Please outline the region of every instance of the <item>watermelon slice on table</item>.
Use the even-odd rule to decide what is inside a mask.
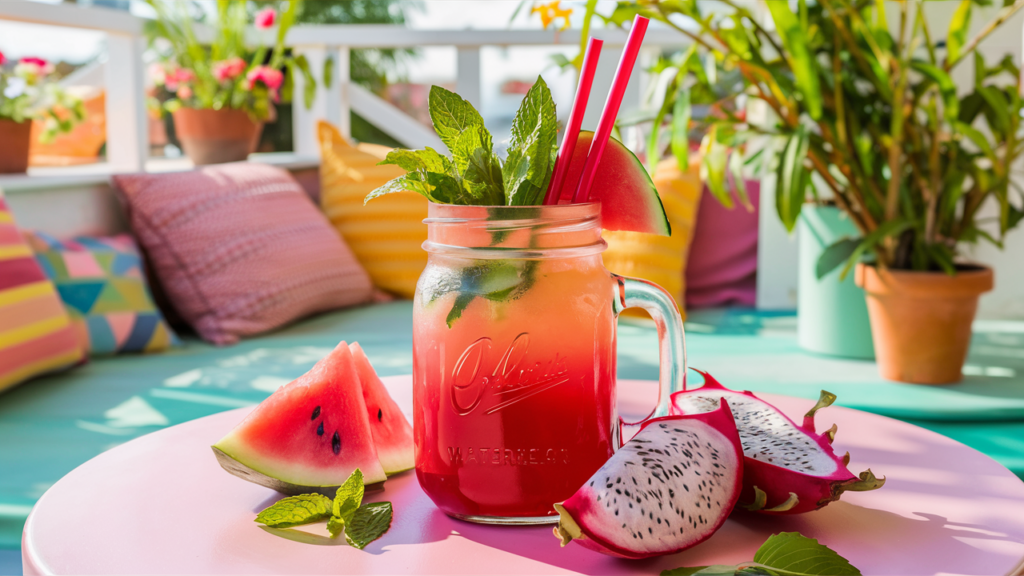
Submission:
[[[671,236],[671,228],[658,192],[647,170],[635,155],[620,142],[612,138],[604,150],[591,190],[589,200],[593,202],[601,201],[602,228],[609,230],[622,230]],[[578,183],[594,136],[593,132],[581,130],[560,195],[559,203],[570,203]]]
[[[367,486],[382,482],[387,479],[375,447],[366,405],[352,354],[344,341],[304,375],[278,390],[260,404],[233,430],[212,447],[222,466],[230,473],[287,494],[319,492],[332,498],[338,488],[357,467],[362,471]]]
[[[362,387],[365,403],[368,411],[370,426],[380,462],[385,472],[388,476],[413,468],[415,464],[413,429],[378,377],[369,360],[358,343],[353,343],[350,347]]]

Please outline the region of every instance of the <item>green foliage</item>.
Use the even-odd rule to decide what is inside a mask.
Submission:
[[[453,156],[449,158],[430,148],[415,151],[399,149],[391,151],[381,163],[399,166],[408,172],[372,191],[366,198],[366,202],[383,195],[406,190],[419,193],[435,203],[469,205],[498,206],[505,205],[528,206],[541,204],[551,177],[555,157],[557,125],[555,117],[555,106],[548,88],[539,76],[536,82],[526,95],[513,120],[511,140],[507,159],[503,164],[493,151],[492,137],[477,110],[468,102],[456,94],[438,86],[432,86],[429,96],[429,112],[437,134]]]
[[[679,568],[662,572],[660,576],[717,576],[750,575],[789,576],[860,576],[861,572],[840,555],[814,539],[805,537],[796,532],[784,532],[770,536],[755,554],[752,562],[745,562],[734,566],[724,565]]]
[[[326,518],[328,531],[334,539],[344,533],[348,544],[361,550],[368,544],[384,535],[390,528],[393,511],[391,502],[362,503],[364,492],[364,478],[360,470],[356,469],[338,489],[333,500],[316,493],[286,497],[260,512],[254,521],[272,528],[287,528],[311,523]]]
[[[1024,0],[1006,2],[995,18],[974,38],[967,35],[976,1],[962,0],[940,38],[929,30],[921,0],[908,0],[895,6],[901,26],[890,30],[884,2],[877,0],[807,0],[766,2],[774,30],[768,30],[748,9],[732,0],[703,13],[695,0],[620,2],[605,20],[609,25],[620,25],[639,13],[658,20],[693,40],[691,47],[675,60],[662,59],[664,69],[679,65],[677,77],[667,84],[648,149],[652,164],[663,150],[658,134],[669,111],[684,118],[671,121],[672,151],[681,162],[686,132],[704,132],[702,172],[711,192],[727,207],[734,202],[726,187],[727,175],[737,178],[748,167],[762,176],[774,175],[779,218],[792,230],[805,201],[833,200],[862,232],[855,250],[846,238],[820,262],[819,274],[871,255],[882,265],[902,269],[955,272],[960,245],[985,240],[1001,246],[1006,233],[1024,219],[1023,191],[1011,182],[1010,168],[1024,151],[1023,102],[1018,87],[1019,70],[1009,55],[992,66],[975,51],[978,43],[1024,5]],[[959,96],[950,71],[973,55],[976,81]],[[740,96],[761,101],[773,113],[766,122],[752,123],[741,112]],[[711,111],[695,122],[687,121],[685,105],[676,113],[674,103],[684,96],[692,103],[709,103]],[[989,222],[978,219],[978,210],[989,201],[999,206],[998,217]],[[697,54],[705,55],[703,70],[693,66]]]

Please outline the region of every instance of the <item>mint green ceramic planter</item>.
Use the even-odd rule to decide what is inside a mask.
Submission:
[[[815,272],[817,260],[827,247],[839,239],[859,236],[856,227],[838,208],[804,205],[799,222],[798,344],[805,350],[826,355],[862,359],[875,359],[868,314],[863,290],[855,285],[852,271],[843,281],[839,280],[841,266],[819,281]]]

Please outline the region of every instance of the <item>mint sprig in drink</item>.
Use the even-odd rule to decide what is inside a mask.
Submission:
[[[417,476],[424,490],[445,513],[466,520],[491,523],[542,523],[558,521],[553,504],[571,496],[620,447],[620,427],[615,405],[615,349],[617,316],[625,307],[645,307],[658,322],[662,356],[661,401],[656,414],[667,413],[668,392],[681,388],[684,365],[681,321],[673,298],[653,284],[612,275],[603,267],[601,227],[668,234],[670,227],[651,179],[634,155],[614,140],[599,142],[589,134],[568,134],[576,150],[558,157],[555,107],[547,86],[538,78],[515,115],[507,158],[501,159],[493,152],[493,140],[477,110],[457,95],[433,86],[428,104],[435,129],[451,153],[450,157],[435,150],[395,150],[383,161],[407,169],[407,174],[372,192],[366,199],[407,189],[428,198],[428,263],[419,280],[414,303],[414,423]],[[584,166],[595,148],[603,152],[601,163]],[[576,182],[592,181],[591,189],[579,193]],[[549,190],[557,163],[560,183]],[[569,203],[574,196],[600,201]]]

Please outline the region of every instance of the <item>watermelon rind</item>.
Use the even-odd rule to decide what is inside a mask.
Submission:
[[[212,449],[219,463],[223,469],[231,474],[243,479],[266,487],[287,495],[296,495],[314,493],[319,493],[330,498],[334,497],[339,486],[312,486],[295,484],[268,476],[241,463],[214,445]],[[380,481],[364,486],[364,492],[380,491],[384,489],[384,482]]]
[[[666,236],[671,236],[671,226],[658,191],[649,173],[637,156],[618,140],[610,138],[602,156],[590,193],[589,202],[601,202],[602,227],[607,230],[640,232]],[[595,133],[581,130],[560,195],[560,203],[571,202]]]

